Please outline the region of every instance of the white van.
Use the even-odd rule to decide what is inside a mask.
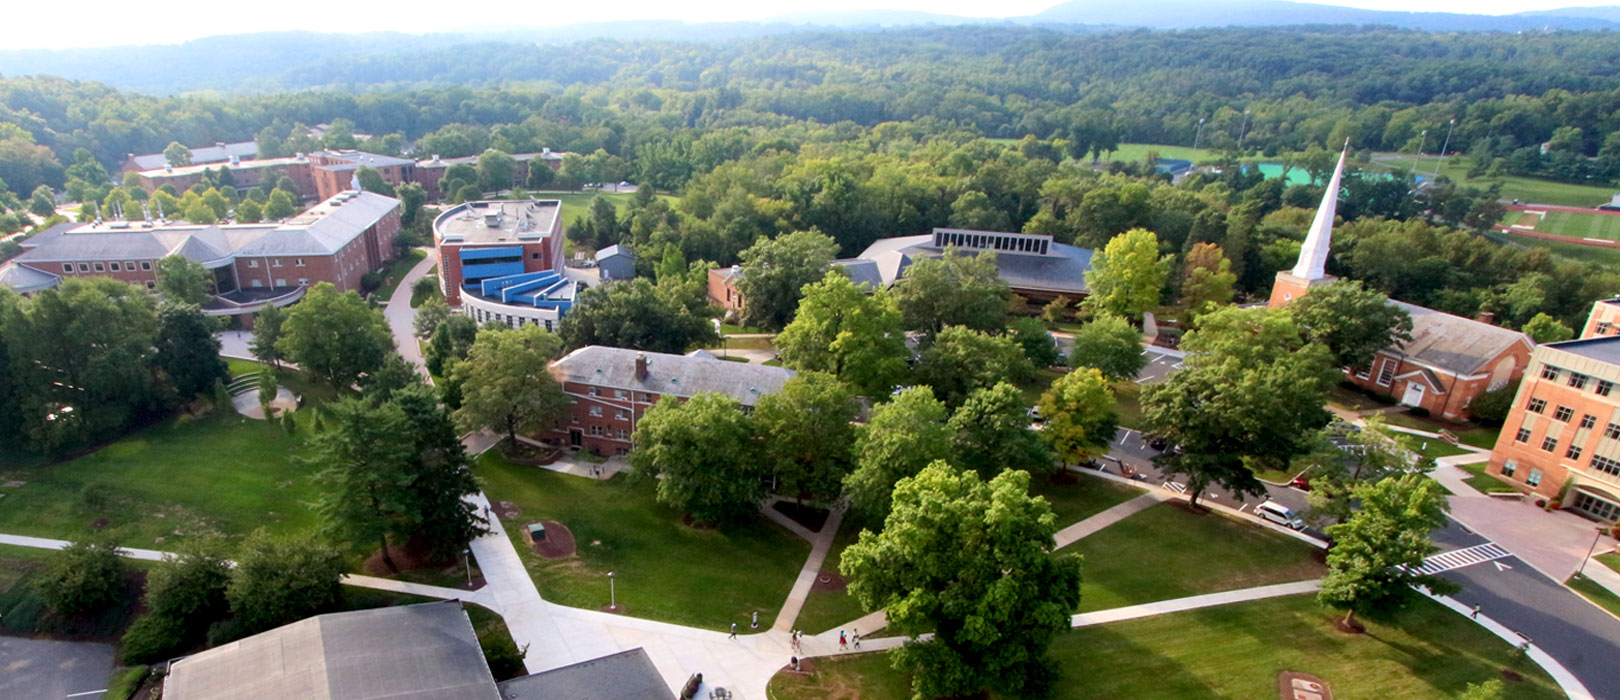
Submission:
[[[1262,519],[1297,530],[1303,530],[1305,524],[1292,510],[1278,503],[1269,500],[1255,507],[1255,514]]]

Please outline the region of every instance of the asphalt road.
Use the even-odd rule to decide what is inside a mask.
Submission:
[[[114,648],[107,644],[26,639],[0,636],[0,698],[52,700],[72,696],[77,700],[97,700],[102,697],[113,666]]]

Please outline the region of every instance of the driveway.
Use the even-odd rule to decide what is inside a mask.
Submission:
[[[1498,543],[1550,578],[1562,581],[1577,571],[1594,542],[1598,532],[1596,523],[1569,512],[1559,511],[1544,511],[1531,501],[1484,496],[1464,486],[1452,489],[1457,493],[1449,499],[1453,518],[1474,531]],[[1604,535],[1597,538],[1596,553],[1611,551],[1616,544],[1614,539]]]
[[[41,700],[70,697],[86,700],[97,700],[102,697],[113,667],[114,648],[107,644],[0,637],[0,698],[36,698]]]
[[[430,382],[419,344],[414,334],[414,321],[417,311],[410,306],[413,285],[438,263],[437,250],[425,247],[426,256],[405,275],[390,297],[384,310],[384,315],[389,325],[399,352],[405,359],[417,367],[419,373]]]

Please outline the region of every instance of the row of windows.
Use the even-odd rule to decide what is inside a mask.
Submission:
[[[132,261],[93,262],[63,263],[63,272],[70,273],[76,272],[104,272],[109,270],[114,272],[125,271],[137,271],[137,266],[140,271],[150,271],[152,267],[152,261]]]
[[[269,267],[278,268],[283,266],[281,259],[272,259],[270,263]],[[250,259],[248,262],[248,268],[259,268],[259,261],[256,259]],[[305,263],[303,258],[294,258],[294,266],[299,267],[304,267]]]
[[[1579,373],[1568,371],[1567,386],[1577,389],[1585,389],[1591,381],[1592,377]],[[1542,380],[1557,381],[1566,371],[1562,369],[1551,365],[1544,365],[1541,375]],[[1614,383],[1606,380],[1597,380],[1593,392],[1601,396],[1609,396],[1614,388]]]
[[[1595,455],[1591,462],[1591,468],[1616,476],[1620,476],[1620,462],[1600,455]]]
[[[1515,460],[1510,459],[1505,462],[1500,471],[1503,476],[1512,478],[1515,474],[1518,466]],[[1539,485],[1543,474],[1540,469],[1532,469],[1525,479],[1525,483],[1533,487]]]
[[[603,407],[598,405],[589,406],[589,415],[592,417],[602,417],[604,413]],[[615,410],[614,420],[625,421],[630,420],[629,412],[623,410]]]
[[[625,400],[630,398],[629,391],[622,389],[613,389],[613,399]],[[638,393],[635,400],[644,403],[651,403],[653,400],[651,394],[643,393]],[[589,386],[587,390],[588,395],[594,397],[598,397],[602,396],[602,388],[594,386]]]
[[[589,427],[589,434],[598,437],[605,437],[610,436],[622,440],[628,440],[630,436],[629,430],[622,428],[617,428],[609,430],[600,425],[593,425]]]
[[[1594,331],[1596,335],[1608,335],[1613,333],[1613,324],[1609,322],[1600,322],[1596,324]]]

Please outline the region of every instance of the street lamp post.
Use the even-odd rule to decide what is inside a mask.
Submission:
[[[1603,533],[1603,529],[1599,528],[1595,530],[1594,539],[1586,555],[1583,559],[1582,565],[1577,569],[1577,573],[1583,572],[1586,564],[1595,550],[1595,548]]]
[[[1199,118],[1197,128],[1195,134],[1195,139],[1194,150],[1198,149],[1201,138],[1201,132],[1206,120],[1203,118]]]
[[[1439,155],[1433,177],[1437,179],[1449,146],[1449,141],[1456,122],[1455,118],[1448,120],[1448,130]]]
[[[463,549],[464,563],[464,567],[466,571],[468,588],[472,587],[472,578],[470,568],[470,549]]]
[[[1246,108],[1244,114],[1244,120],[1240,132],[1240,137],[1238,146],[1241,152],[1246,138],[1246,131],[1251,111],[1250,109]]]
[[[1426,139],[1427,129],[1420,131],[1420,145],[1414,158],[1414,164],[1413,173],[1415,178],[1424,145],[1426,145]]]
[[[607,574],[610,584],[610,610],[617,611],[616,602],[615,573],[610,571]]]

